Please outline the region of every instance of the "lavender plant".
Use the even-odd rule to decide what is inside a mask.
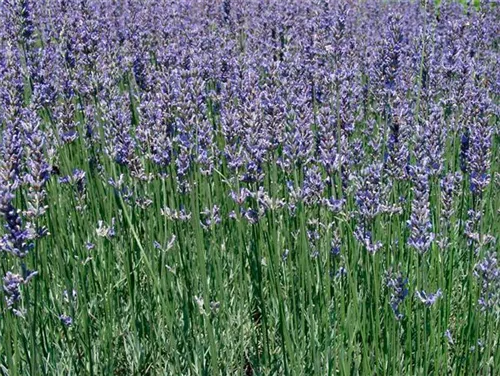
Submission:
[[[500,9],[495,2],[414,1],[246,0],[129,1],[93,0],[7,0],[0,3],[0,269],[0,373],[9,375],[98,374],[263,374],[366,375],[495,374],[500,367],[499,249],[499,187]]]

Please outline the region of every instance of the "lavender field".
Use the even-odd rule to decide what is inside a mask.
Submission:
[[[0,10],[0,375],[500,375],[500,5],[497,1],[455,2],[368,0],[2,0]]]

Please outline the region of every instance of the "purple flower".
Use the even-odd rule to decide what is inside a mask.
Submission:
[[[325,188],[325,184],[322,176],[319,170],[316,166],[306,169],[304,181],[303,186],[301,191],[303,200],[306,205],[312,205],[320,202],[322,199],[323,192]]]
[[[333,240],[332,238],[331,245],[330,254],[333,256],[339,256],[341,252],[341,246],[340,241],[338,238],[334,238]]]
[[[3,279],[4,284],[3,285],[3,289],[5,293],[5,297],[7,304],[7,309],[12,309],[15,305],[21,299],[21,295],[20,288],[25,282],[21,275],[17,274],[14,274],[9,271],[6,274]]]
[[[490,114],[489,101],[483,93],[478,93],[474,91],[478,95],[479,99],[471,105],[469,111],[473,112],[470,115],[473,121],[469,129],[470,135],[468,151],[466,151],[468,167],[468,172],[470,172],[470,189],[474,195],[481,196],[488,185],[490,181],[490,173],[489,175],[490,166],[492,135],[493,129],[490,123]]]
[[[429,182],[427,169],[425,165],[420,164],[412,168],[412,176],[414,183],[412,191],[413,193],[412,208],[410,219],[408,221],[408,225],[410,229],[410,236],[408,240],[408,245],[416,250],[418,253],[423,254],[428,251],[434,239],[434,235],[432,232],[432,224],[430,219],[429,196]]]
[[[436,176],[440,175],[443,168],[443,162],[444,144],[446,128],[441,108],[438,104],[432,105],[431,113],[428,120],[425,122],[424,127],[423,134],[425,142],[425,150],[428,160],[428,164],[429,174],[432,176]]]
[[[370,220],[379,214],[384,211],[385,187],[382,181],[382,165],[377,162],[362,170],[357,183],[358,189],[355,194],[357,207],[358,206],[360,215]]]
[[[217,205],[213,205],[212,209],[207,208],[201,212],[200,211],[201,219],[200,224],[204,229],[208,229],[215,225],[220,223],[221,222],[220,211],[219,207]]]
[[[486,311],[489,310],[497,314],[500,314],[500,267],[498,263],[497,257],[494,252],[490,252],[475,266],[474,273],[480,285],[480,297],[478,301],[482,311]]]
[[[168,207],[165,207],[160,210],[162,216],[164,216],[168,219],[174,221],[189,221],[191,218],[191,213],[185,211],[184,207],[182,207],[178,210],[172,209]]]
[[[327,199],[326,198],[324,199],[323,200],[324,205],[331,211],[335,213],[340,213],[345,203],[345,199],[336,199],[333,197],[331,197]]]
[[[244,188],[240,188],[240,193],[232,191],[230,192],[230,196],[234,202],[235,201],[238,205],[243,205],[247,199],[247,198],[252,197],[253,197],[253,195],[247,188],[243,187]]]
[[[73,321],[72,317],[68,316],[65,314],[61,314],[60,316],[59,314],[59,319],[61,322],[65,327],[69,327],[72,326],[73,322]]]
[[[385,279],[385,283],[387,287],[391,293],[390,298],[390,305],[395,315],[397,320],[403,319],[403,314],[401,313],[399,308],[407,296],[408,294],[408,279],[403,277],[400,272],[396,273],[390,269],[386,274]]]
[[[12,203],[14,196],[8,187],[0,185],[0,213],[4,218],[6,222],[4,226],[7,231],[5,235],[0,240],[0,249],[8,252],[17,257],[24,258],[34,246],[32,241],[36,235],[34,231],[30,228],[25,226],[20,214],[20,211],[13,206]]]
[[[469,130],[470,129],[466,128],[461,136],[460,141],[461,141],[460,150],[460,167],[463,173],[466,173],[468,170],[468,165],[467,160],[469,152],[470,144],[470,135]]]
[[[21,310],[16,309],[17,303],[21,300],[21,296],[20,287],[28,283],[32,278],[38,274],[36,271],[30,271],[26,269],[23,264],[23,271],[24,277],[18,274],[15,274],[9,271],[6,274],[3,279],[3,288],[5,295],[5,299],[7,304],[7,308],[13,311],[16,315],[21,316],[24,314]]]
[[[441,221],[446,224],[449,224],[449,220],[452,216],[454,212],[453,205],[453,200],[457,193],[459,189],[459,184],[462,180],[462,175],[458,172],[456,173],[449,173],[442,179],[440,184],[441,188],[441,201],[442,205],[441,212]]]
[[[113,238],[116,234],[115,227],[115,219],[113,216],[111,223],[112,224],[108,226],[103,220],[99,220],[98,222],[98,226],[96,229],[97,236],[109,239]]]
[[[410,158],[410,153],[408,147],[410,137],[409,132],[411,124],[411,113],[408,102],[406,101],[395,100],[393,104],[394,107],[392,117],[390,123],[390,131],[386,149],[388,149],[385,162],[388,174],[395,179],[400,180],[405,180],[407,177],[406,167]]]
[[[442,292],[439,288],[435,293],[427,293],[424,291],[416,291],[415,295],[419,300],[427,306],[431,306],[435,304],[438,299],[442,296]]]
[[[372,232],[366,229],[363,224],[357,224],[354,235],[357,240],[364,246],[369,253],[374,254],[384,246],[380,241],[374,241],[373,238]]]
[[[259,213],[255,210],[250,208],[248,209],[242,208],[242,214],[245,219],[251,224],[256,224],[259,220]]]
[[[293,113],[289,115],[297,121],[291,130],[286,133],[286,139],[283,148],[283,157],[279,164],[287,170],[294,166],[304,166],[311,160],[314,142],[313,141],[314,137],[310,127],[311,122],[310,120],[311,114],[309,109],[305,109],[299,113]]]

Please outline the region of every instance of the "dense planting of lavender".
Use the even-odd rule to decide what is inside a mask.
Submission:
[[[500,274],[499,253],[500,216],[499,109],[500,81],[500,6],[490,1],[474,7],[443,1],[438,5],[428,1],[226,0],[152,1],[5,0],[0,3],[0,271],[2,278],[0,314],[0,373],[6,375],[159,374],[474,375],[492,375],[500,369]]]

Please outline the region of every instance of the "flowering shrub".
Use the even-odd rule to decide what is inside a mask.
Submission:
[[[351,375],[413,374],[493,375],[500,367],[500,267],[498,263],[500,224],[499,104],[500,86],[500,6],[491,0],[475,5],[428,1],[228,0],[144,1],[7,0],[0,3],[0,270],[2,277],[0,316],[0,371],[10,375],[71,374],[280,374]]]

